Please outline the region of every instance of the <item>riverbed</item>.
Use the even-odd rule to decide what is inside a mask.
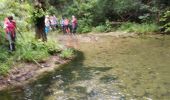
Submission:
[[[101,36],[86,36],[72,37],[77,40],[75,44],[78,50],[74,53],[78,56],[69,63],[64,65],[52,72],[41,76],[38,80],[22,87],[18,87],[13,89],[2,91],[0,93],[0,100],[168,100],[170,97],[170,36],[166,35],[160,36],[146,36],[124,37],[117,37],[108,35],[104,36],[100,35]]]

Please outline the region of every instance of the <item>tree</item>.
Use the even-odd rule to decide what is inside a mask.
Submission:
[[[36,39],[42,39],[43,41],[47,41],[47,37],[45,33],[45,22],[44,24],[45,17],[45,13],[44,13],[46,9],[45,8],[46,4],[45,0],[34,0],[34,7],[35,11],[34,11],[33,15],[35,18],[34,22],[35,24],[35,32],[36,34],[35,35]]]

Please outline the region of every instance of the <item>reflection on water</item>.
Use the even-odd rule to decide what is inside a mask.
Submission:
[[[146,37],[147,38],[121,38],[105,37],[101,38],[97,41],[88,43],[81,43],[80,47],[80,51],[77,51],[77,57],[73,61],[68,64],[63,66],[59,69],[54,72],[47,74],[35,82],[21,88],[0,92],[0,100],[127,100],[131,99],[140,100],[167,100],[170,98],[169,93],[170,95],[170,61],[169,63],[170,55],[170,37],[168,36],[164,37],[164,36],[159,39]]]

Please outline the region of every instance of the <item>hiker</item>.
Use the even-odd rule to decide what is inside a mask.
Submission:
[[[46,36],[50,30],[50,23],[51,25],[50,19],[48,15],[46,15],[45,18],[45,30]]]
[[[56,30],[57,26],[57,19],[55,15],[54,15],[50,17],[51,25],[51,27],[53,31]]]
[[[9,18],[5,18],[4,25],[5,30],[7,39],[9,42],[9,50],[11,51],[15,51],[15,45],[16,33],[15,28],[16,30],[16,24],[15,19],[14,21],[12,16],[7,17]]]
[[[64,18],[63,15],[60,21],[61,29],[62,27],[63,34],[65,34],[64,27]]]
[[[71,23],[72,21],[71,27],[72,25],[71,30],[72,28],[72,34],[75,34],[77,29],[78,24],[77,21],[76,17],[74,16],[72,16],[72,20]]]
[[[64,21],[64,32],[66,33],[70,33],[69,23],[69,19],[67,18],[65,18]]]

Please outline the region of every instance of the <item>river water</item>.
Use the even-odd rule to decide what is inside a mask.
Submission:
[[[87,38],[87,42],[80,41],[78,48],[80,49],[76,53],[77,57],[71,62],[67,64],[62,66],[54,72],[47,73],[35,82],[29,84],[25,86],[0,92],[0,100],[169,100],[170,98],[170,36],[155,36],[131,37],[126,37],[118,38],[110,36],[98,36],[98,39]]]

